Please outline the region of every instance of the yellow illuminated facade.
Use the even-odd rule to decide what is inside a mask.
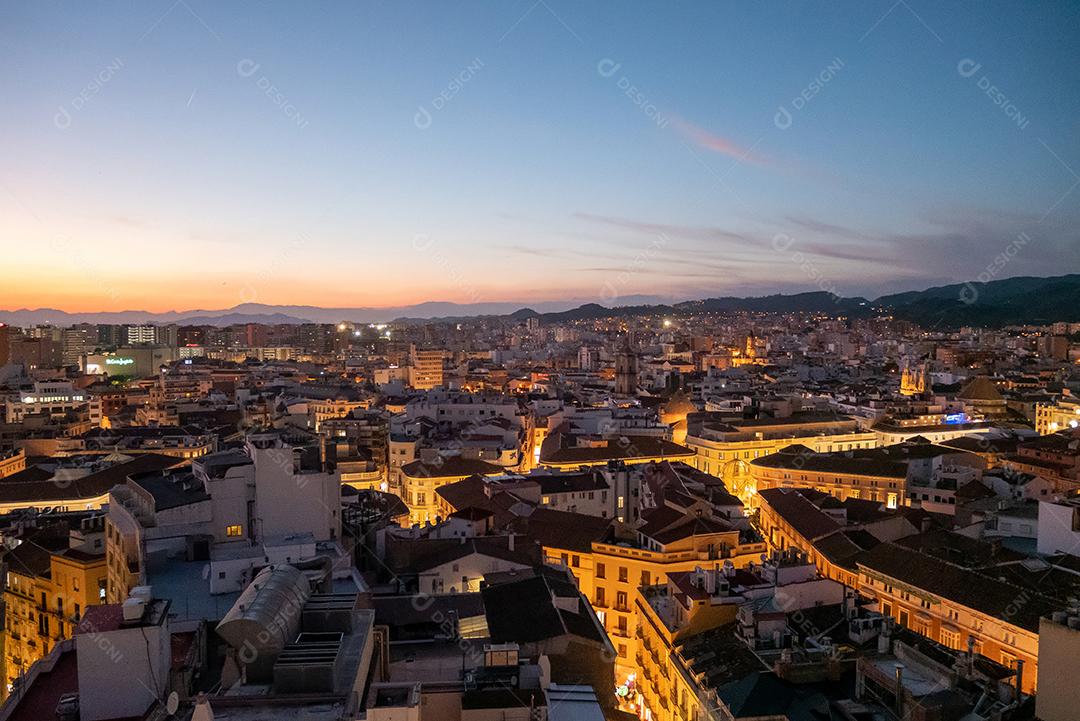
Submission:
[[[51,552],[36,548],[34,554],[21,553],[16,549],[7,564],[7,577],[4,592],[5,622],[3,632],[4,696],[10,693],[14,681],[36,661],[46,656],[58,641],[71,637],[85,608],[105,602],[106,566],[104,554],[92,554],[73,549]],[[25,555],[27,559],[49,555],[39,568],[33,563],[14,561]]]

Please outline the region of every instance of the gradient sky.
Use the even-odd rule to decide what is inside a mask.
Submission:
[[[226,308],[241,302],[383,306],[435,299],[461,302],[576,298],[610,304],[635,293],[679,298],[819,289],[869,295],[980,278],[1079,272],[1080,90],[1080,5],[1055,2],[862,1],[846,3],[716,2],[642,3],[551,0],[299,3],[174,0],[103,3],[0,0],[0,56],[5,78],[0,128],[0,241],[3,253],[0,308],[49,306],[73,311]]]

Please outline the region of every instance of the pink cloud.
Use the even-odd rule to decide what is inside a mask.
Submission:
[[[763,157],[752,152],[752,148],[745,148],[731,140],[714,134],[694,124],[679,118],[673,118],[673,125],[682,135],[699,147],[714,152],[729,156],[741,161],[758,165],[769,165],[768,161]]]

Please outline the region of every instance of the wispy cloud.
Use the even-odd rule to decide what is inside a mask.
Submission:
[[[654,235],[670,236],[699,241],[733,241],[743,243],[765,244],[763,238],[714,226],[690,226],[650,222],[578,211],[574,217],[594,223],[598,223],[631,231]]]
[[[672,124],[679,133],[695,145],[706,150],[728,156],[747,163],[764,166],[770,164],[767,159],[753,151],[753,147],[744,147],[731,139],[717,135],[690,122],[677,117],[672,117]]]

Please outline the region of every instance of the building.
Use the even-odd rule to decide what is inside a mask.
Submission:
[[[126,345],[131,346],[147,344],[154,344],[157,340],[157,330],[156,326],[150,325],[131,325],[126,327],[125,341]]]
[[[628,336],[624,345],[616,355],[615,364],[615,386],[614,391],[616,395],[632,396],[637,394],[638,384],[638,357],[631,347]]]
[[[47,528],[33,534],[5,553],[2,560],[7,573],[3,594],[4,626],[2,631],[4,696],[12,692],[19,677],[37,661],[45,657],[59,641],[70,638],[90,606],[105,602],[107,575],[103,538],[104,518],[98,515],[86,517],[69,534],[67,524],[58,524],[60,529]]]
[[[61,330],[62,351],[62,361],[65,366],[78,366],[84,356],[93,352],[98,344],[98,329],[96,325],[88,324],[81,324]]]
[[[635,659],[638,670],[633,677],[638,695],[631,709],[657,721],[715,718],[716,700],[713,695],[716,689],[768,668],[762,659],[779,650],[774,641],[774,630],[785,636],[790,617],[827,607],[839,607],[845,598],[842,585],[818,576],[814,567],[796,553],[775,554],[767,562],[738,569],[729,560],[719,568],[696,567],[693,571],[670,573],[653,585],[637,587],[635,594],[639,623],[635,631],[640,643]],[[707,661],[703,654],[711,646],[728,672],[718,679],[716,674],[702,673],[699,664]]]
[[[341,547],[341,483],[338,474],[324,470],[317,445],[294,445],[275,432],[249,435],[243,450],[228,450],[198,458],[191,465],[166,472],[133,474],[110,491],[106,533],[110,602],[120,602],[137,586],[175,580],[169,569],[187,564],[206,585],[201,592],[210,596],[239,592],[250,582],[254,570],[268,562],[298,563],[304,561],[328,564],[337,576],[348,575],[349,557]]]
[[[1063,553],[1073,556],[1080,556],[1080,497],[1038,503],[1037,528],[1037,549],[1039,554],[1052,555]]]
[[[750,461],[750,493],[756,495],[769,488],[810,488],[830,494],[842,501],[851,498],[880,502],[890,508],[911,505],[948,513],[954,511],[956,490],[967,483],[978,482],[986,462],[978,455],[955,449],[923,442],[910,442],[886,447],[817,453],[802,445],[789,446],[777,453]]]
[[[752,497],[750,463],[755,459],[767,456],[798,443],[817,453],[873,448],[880,442],[874,433],[864,430],[855,418],[839,415],[812,413],[796,413],[788,417],[734,420],[707,413],[690,413],[687,418],[686,446],[695,453],[691,463],[698,469],[721,478],[732,492],[748,503]]]
[[[1003,579],[997,568],[980,570],[948,562],[913,547],[910,539],[904,543],[883,543],[865,552],[858,560],[860,575],[859,593],[873,600],[880,613],[898,624],[951,649],[969,649],[1016,672],[1018,660],[1023,662],[1022,688],[1025,693],[1034,693],[1038,683],[1039,628],[1041,618],[1064,607],[1042,594],[1036,585],[1024,586]],[[1044,563],[1034,568],[1036,574],[1050,568]]]
[[[77,389],[68,381],[49,381],[47,382],[35,382],[32,386],[19,390],[5,400],[5,419],[7,423],[20,424],[29,415],[44,415],[60,417],[73,410],[88,409],[90,421],[95,425],[99,425],[102,419],[102,404],[99,398],[89,395],[83,390]]]
[[[738,568],[758,559],[767,550],[764,542],[735,523],[697,513],[704,504],[695,504],[690,508],[661,507],[642,519],[646,522],[630,537],[618,537],[610,533],[601,540],[582,540],[567,534],[563,540],[557,538],[545,539],[543,546],[546,562],[568,568],[578,580],[579,586],[597,611],[617,651],[616,670],[620,679],[638,671],[635,660],[640,648],[636,630],[641,621],[638,608],[632,601],[636,588],[662,582],[666,575],[681,571],[692,571],[698,567],[715,568],[729,560]]]
[[[0,368],[8,364],[11,358],[11,346],[13,334],[13,328],[5,323],[0,323]]]
[[[180,462],[177,458],[155,453],[128,455],[116,453],[108,455],[96,455],[76,457],[45,465],[34,464],[5,478],[0,487],[0,513],[32,509],[55,512],[98,510],[108,503],[110,489],[131,474],[152,471],[159,472]]]
[[[10,341],[8,359],[10,363],[21,364],[29,370],[60,368],[63,363],[63,348],[62,343],[49,337],[34,338],[30,337],[12,337]]]
[[[103,374],[113,377],[127,377],[142,378],[159,375],[162,366],[167,366],[179,358],[178,350],[174,347],[148,345],[135,347],[119,347],[113,352],[104,354],[98,353],[86,355],[82,360],[81,368],[88,374]]]
[[[1039,403],[1036,407],[1035,429],[1041,435],[1053,434],[1067,429],[1080,427],[1080,398],[1072,395],[1058,396],[1052,403]]]
[[[415,389],[424,390],[441,387],[443,383],[443,364],[446,353],[442,350],[421,350],[413,346],[410,351],[409,386]]]
[[[1080,652],[1080,617],[1074,609],[1070,612],[1063,611],[1040,619],[1039,628],[1039,648],[1038,661],[1042,676],[1042,682],[1035,701],[1037,717],[1042,721],[1070,721],[1077,717],[1077,706],[1075,694],[1071,690],[1073,685],[1072,674],[1072,665]]]
[[[464,457],[459,454],[446,455],[435,452],[424,452],[420,458],[401,467],[403,499],[410,510],[410,518],[412,523],[424,524],[434,522],[439,515],[439,503],[436,492],[442,487],[475,475],[487,476],[500,475],[505,471],[501,467],[478,459]]]
[[[617,462],[629,465],[668,461],[691,461],[695,455],[691,449],[660,437],[649,435],[611,434],[607,435],[575,433],[567,430],[565,424],[546,436],[540,448],[539,465],[547,468],[568,470],[577,469],[583,466],[597,466]]]
[[[9,450],[0,452],[0,479],[16,474],[26,469],[26,456],[24,451],[21,449]]]

